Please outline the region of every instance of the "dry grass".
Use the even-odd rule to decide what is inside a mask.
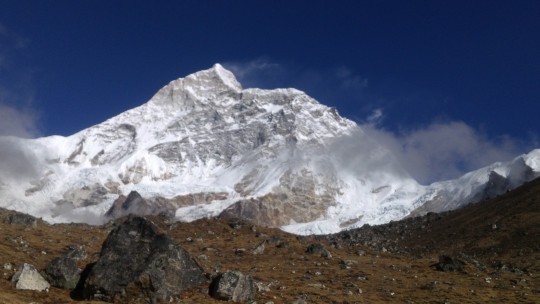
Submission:
[[[331,251],[332,258],[316,257],[305,252],[307,245],[317,241],[311,238],[300,238],[275,229],[255,227],[248,223],[242,223],[235,228],[227,221],[210,219],[187,223],[168,224],[158,217],[150,217],[156,224],[180,243],[210,275],[227,270],[240,270],[269,287],[269,291],[260,291],[257,296],[257,303],[290,303],[301,298],[312,303],[540,303],[540,254],[538,250],[540,239],[540,214],[538,210],[540,194],[540,182],[526,192],[519,192],[509,198],[497,199],[498,206],[483,210],[481,204],[445,217],[427,231],[418,233],[417,237],[402,240],[402,245],[433,244],[432,250],[427,250],[422,259],[413,255],[382,252],[357,244],[335,248],[323,241],[323,245]],[[17,267],[24,262],[30,263],[41,269],[53,258],[64,253],[69,244],[85,245],[90,256],[79,266],[96,260],[102,243],[112,226],[96,227],[85,225],[48,225],[40,221],[36,228],[0,223],[0,265],[11,263]],[[14,271],[4,271],[0,284],[0,303],[78,303],[70,298],[69,291],[51,288],[48,293],[16,290],[8,280]],[[437,272],[431,266],[442,252],[454,254],[462,251],[472,252],[488,267],[482,270],[468,262],[464,272]],[[183,303],[219,303],[206,294],[206,284],[179,295]],[[496,260],[526,270],[522,272],[499,271],[489,263]],[[253,255],[250,250],[265,240],[274,240],[266,243],[264,254]],[[500,228],[495,232],[488,229],[496,217]],[[343,260],[351,261],[349,267],[343,267]],[[440,238],[440,242],[433,243],[433,238]],[[526,202],[518,205],[515,200]]]

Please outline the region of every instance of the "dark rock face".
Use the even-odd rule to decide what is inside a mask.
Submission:
[[[87,255],[85,247],[80,245],[70,245],[67,252],[62,256],[54,259],[48,263],[43,271],[43,275],[51,285],[60,288],[69,289],[73,289],[76,287],[81,276],[81,270],[78,268],[77,261],[85,259]]]
[[[27,214],[16,212],[13,211],[4,218],[4,222],[8,224],[16,225],[20,225],[36,227],[37,225],[37,218]]]
[[[116,218],[130,214],[134,214],[143,215],[158,213],[151,204],[148,203],[139,193],[135,191],[131,191],[127,197],[121,196],[115,201],[111,207],[106,213],[105,215],[109,217]]]
[[[462,271],[465,264],[466,263],[458,259],[455,259],[449,256],[444,255],[440,255],[442,256],[439,256],[439,262],[433,265],[437,270],[445,272],[454,271]]]
[[[319,256],[324,257],[331,258],[332,256],[330,252],[320,244],[316,243],[318,244],[312,244],[307,247],[306,252],[312,254],[321,255]]]
[[[216,277],[212,282],[209,289],[209,293],[214,299],[237,302],[249,302],[254,300],[256,293],[256,284],[251,276],[240,273],[242,272],[234,271],[232,272],[225,272]]]
[[[510,188],[510,183],[508,179],[502,176],[494,171],[492,171],[489,175],[488,181],[485,186],[482,192],[479,192],[477,196],[472,201],[479,201],[483,199],[495,197],[509,190]]]
[[[146,219],[130,215],[126,221],[111,232],[102,247],[99,259],[89,271],[82,286],[82,296],[86,299],[96,299],[106,301],[134,302],[141,301],[148,303],[159,301],[168,300],[171,295],[187,289],[206,281],[202,268],[197,264],[188,253],[171,239],[168,235],[160,233],[155,225]]]
[[[48,263],[43,272],[44,276],[51,285],[57,287],[67,289],[71,289],[75,288],[80,278],[81,270],[78,268],[76,260],[67,256],[63,256],[54,259]]]

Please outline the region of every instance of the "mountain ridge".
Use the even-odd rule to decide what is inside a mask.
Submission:
[[[0,174],[2,206],[40,216],[50,222],[86,222],[99,224],[105,220],[103,216],[116,200],[134,190],[160,208],[149,209],[175,210],[176,220],[188,221],[221,215],[245,217],[262,225],[278,227],[297,234],[316,234],[336,232],[366,224],[378,224],[429,211],[443,211],[480,198],[485,194],[497,195],[537,176],[540,171],[540,152],[536,150],[522,157],[522,162],[499,163],[476,171],[459,179],[422,186],[406,172],[387,149],[368,136],[357,124],[340,116],[335,109],[321,104],[303,92],[295,89],[244,89],[231,72],[217,64],[211,68],[172,81],[157,92],[148,102],[67,137],[57,136],[34,139],[1,138],[27,154],[34,174],[11,181]],[[500,176],[502,185],[490,192],[486,190],[491,172]],[[143,212],[134,207],[126,212]]]

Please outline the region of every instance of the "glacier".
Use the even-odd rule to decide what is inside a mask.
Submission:
[[[54,136],[32,139],[0,136],[0,145],[10,145],[32,169],[24,174],[14,174],[13,170],[0,171],[0,206],[38,216],[51,223],[70,222],[102,223],[108,219],[105,215],[115,202],[134,191],[158,206],[173,213],[176,220],[187,221],[216,216],[242,217],[262,225],[277,227],[296,234],[326,234],[370,224],[380,224],[414,215],[449,210],[510,190],[538,176],[540,171],[540,150],[535,150],[506,163],[497,163],[467,174],[457,179],[422,186],[410,176],[396,160],[390,151],[370,137],[354,122],[340,116],[336,109],[324,105],[297,89],[244,89],[231,72],[217,63],[212,68],[174,80],[158,91],[148,102],[70,136]]]

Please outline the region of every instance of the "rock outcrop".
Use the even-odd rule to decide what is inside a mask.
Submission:
[[[209,293],[213,298],[220,300],[230,301],[243,303],[255,300],[256,290],[256,285],[252,277],[237,271],[233,271],[231,272],[226,272],[219,275],[213,280],[210,286]]]
[[[102,247],[98,261],[88,270],[88,274],[79,284],[82,288],[82,296],[87,299],[93,299],[105,301],[136,302],[153,303],[157,301],[169,300],[171,295],[183,291],[206,281],[202,268],[196,263],[188,253],[166,234],[160,232],[154,224],[142,217],[130,216],[110,233]]]
[[[66,254],[63,255],[54,259],[48,263],[42,273],[47,280],[52,286],[65,289],[73,289],[76,287],[81,275],[81,270],[77,264],[78,261],[86,258],[87,254],[84,246],[74,245],[70,245]]]
[[[8,224],[17,225],[29,226],[33,227],[37,227],[37,218],[33,216],[27,214],[14,211],[11,211],[4,219],[3,221]]]
[[[439,262],[433,265],[437,270],[445,272],[454,271],[462,271],[464,266],[465,266],[465,262],[462,261],[458,259],[456,259],[446,255],[442,255],[440,256],[439,257]]]

